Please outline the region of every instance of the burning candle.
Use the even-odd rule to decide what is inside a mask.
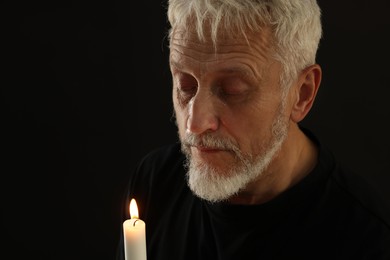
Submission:
[[[132,199],[129,207],[131,219],[127,219],[123,224],[124,240],[125,260],[146,260],[146,245],[145,226],[145,222],[140,219],[139,218],[137,205],[135,199]]]

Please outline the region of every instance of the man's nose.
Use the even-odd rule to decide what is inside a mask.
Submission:
[[[198,135],[203,133],[217,130],[219,126],[219,120],[216,109],[212,94],[205,92],[198,92],[190,102],[189,105],[189,115],[187,121],[187,131]]]

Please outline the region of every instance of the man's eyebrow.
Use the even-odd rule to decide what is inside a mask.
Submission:
[[[252,74],[251,71],[242,67],[231,67],[227,68],[223,68],[219,70],[216,70],[216,72],[226,74],[235,74],[246,75],[248,76]]]
[[[235,76],[243,78],[249,80],[254,80],[258,77],[256,77],[256,73],[251,67],[247,66],[234,66],[232,67],[227,67],[218,69],[214,71],[216,73],[221,75],[232,76],[234,77]]]
[[[246,68],[237,66],[235,67],[229,67],[213,70],[212,68],[210,71],[223,74],[233,74],[247,76],[251,76],[253,75],[253,71],[249,68]],[[180,70],[184,70],[184,66],[180,62],[172,61],[171,60],[170,65],[171,67]]]

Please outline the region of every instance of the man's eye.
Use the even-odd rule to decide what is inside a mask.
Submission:
[[[177,94],[180,101],[186,102],[190,99],[195,95],[196,95],[197,89],[198,87],[196,79],[190,75],[186,74],[183,74],[178,77],[176,82],[177,88]]]
[[[224,95],[228,95],[233,96],[242,94],[244,92],[243,90],[238,88],[231,87],[229,88],[224,88],[222,91],[222,92]]]
[[[178,85],[178,90],[183,93],[190,94],[194,93],[195,92],[196,94],[197,87],[195,86],[184,86],[180,85],[179,87]]]
[[[224,81],[221,85],[221,92],[223,95],[230,96],[234,96],[243,94],[247,92],[248,90],[247,84],[239,80],[232,79],[230,80]]]
[[[193,84],[193,82],[191,83],[187,83],[181,82],[179,83],[178,83],[176,88],[177,90],[177,98],[179,102],[183,105],[187,103],[196,95],[197,91],[197,85]]]
[[[184,102],[188,102],[192,97],[196,95],[197,89],[197,87],[195,86],[178,86],[177,89],[177,94],[180,101]]]

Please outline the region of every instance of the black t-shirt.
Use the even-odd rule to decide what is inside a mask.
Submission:
[[[233,205],[225,203],[209,203],[193,195],[186,183],[186,173],[183,166],[184,160],[179,144],[174,144],[153,151],[144,158],[131,176],[126,199],[136,198],[141,217],[146,223],[147,254],[148,260],[189,260],[286,259],[383,259],[390,260],[390,241],[389,212],[387,207],[362,178],[342,168],[335,160],[332,154],[316,140],[308,131],[307,133],[319,146],[318,162],[314,170],[299,183],[269,202],[259,205]],[[122,234],[118,249],[118,259],[124,259]],[[128,217],[128,200],[124,209],[123,221]]]

